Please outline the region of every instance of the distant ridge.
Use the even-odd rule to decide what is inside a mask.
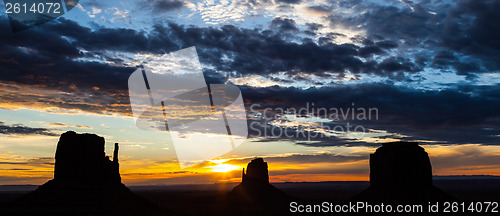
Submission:
[[[451,180],[455,179],[459,180],[472,179],[482,179],[480,180],[487,179],[500,179],[500,176],[490,175],[457,175],[441,176],[435,175],[437,176],[433,176],[433,180]]]
[[[471,179],[486,180],[490,179],[495,180],[500,180],[500,176],[492,175],[443,175],[445,176],[439,175],[433,175],[432,178],[434,180],[466,180]],[[204,184],[167,184],[139,185],[127,186],[130,188],[158,188],[167,187],[186,186],[184,187],[193,186],[209,185],[216,184],[239,184],[237,183],[208,183]],[[0,185],[0,191],[31,191],[35,189],[41,185],[27,184],[25,185]],[[342,180],[344,181],[308,181],[288,182],[284,182],[272,183],[277,185],[282,184],[304,184],[313,183],[311,184],[320,183],[327,183],[350,182],[370,182],[368,181],[362,181],[358,180],[354,181]]]
[[[433,175],[432,178],[434,180],[462,180],[473,179],[488,180],[486,179],[500,180],[500,176],[492,175]],[[220,184],[239,184],[237,183],[222,183],[216,182],[218,183],[194,184],[153,184],[137,185],[127,186],[130,188],[146,188],[150,187],[151,188],[172,187],[179,186],[190,186]],[[23,185],[0,185],[0,191],[30,191],[40,186],[41,185],[28,184]],[[286,182],[278,182],[272,184],[292,184],[297,183],[301,184],[314,183],[325,183],[348,182],[370,182],[369,181],[354,180],[356,181],[343,180],[341,181],[302,181],[292,182],[294,181]]]

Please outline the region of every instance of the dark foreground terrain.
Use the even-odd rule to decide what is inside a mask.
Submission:
[[[189,215],[225,215],[227,194],[238,184],[229,182],[228,184],[187,185],[155,186],[130,186],[129,188],[135,193],[159,205],[160,207]],[[324,201],[328,201],[337,203],[348,200],[353,196],[361,192],[369,186],[369,182],[314,182],[310,183],[278,183],[273,185],[298,201],[305,201],[309,203],[315,203],[319,204]],[[460,201],[500,201],[500,179],[467,179],[441,178],[434,181],[434,185],[455,198]],[[25,186],[0,186],[0,203],[4,203],[19,198],[30,191],[34,190],[37,186]]]

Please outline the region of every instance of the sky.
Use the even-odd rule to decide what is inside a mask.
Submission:
[[[271,182],[336,181],[369,180],[369,155],[384,142],[401,141],[417,141],[429,154],[435,175],[500,175],[500,28],[497,23],[500,18],[500,2],[493,0],[423,0],[419,1],[401,0],[256,0],[226,1],[146,0],[106,1],[86,0],[56,20],[13,34],[3,4],[0,6],[0,184],[41,184],[53,177],[54,155],[59,135],[69,130],[81,133],[94,133],[106,138],[106,155],[112,155],[114,142],[120,143],[120,170],[124,184],[141,185],[234,182],[240,181],[241,170],[252,158],[262,157],[268,162]],[[129,98],[128,80],[132,73],[149,59],[157,58],[192,46],[196,49],[206,84],[232,84],[240,89],[247,117],[248,138],[232,151],[206,161],[194,161],[186,168],[179,165],[175,149],[166,132],[142,130],[136,126]]]

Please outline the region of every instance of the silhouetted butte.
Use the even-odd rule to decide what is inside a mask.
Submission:
[[[352,199],[357,200],[379,202],[402,202],[418,202],[439,201],[450,200],[454,199],[434,186],[432,182],[432,167],[427,152],[415,142],[393,142],[383,144],[382,147],[378,148],[375,153],[370,155],[370,187]]]
[[[34,191],[8,204],[6,208],[0,210],[1,215],[165,215],[165,211],[153,203],[132,193],[121,181],[118,159],[118,145],[116,143],[112,162],[105,154],[105,138],[92,134],[80,134],[70,131],[61,135],[60,139],[57,145],[54,178],[39,187]]]
[[[229,214],[234,215],[279,215],[288,208],[286,207],[291,199],[292,198],[269,183],[268,164],[261,158],[255,158],[247,165],[246,174],[244,168],[242,174],[242,182],[231,191],[228,196],[228,206]]]

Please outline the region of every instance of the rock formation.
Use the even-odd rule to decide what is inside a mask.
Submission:
[[[393,187],[428,187],[432,186],[432,167],[427,152],[415,142],[395,142],[383,144],[383,147],[377,149],[375,153],[370,155],[370,183],[372,187],[382,188]]]
[[[55,164],[54,179],[63,181],[67,180],[90,181],[108,182],[120,183],[121,180],[119,172],[118,153],[118,143],[115,143],[115,147],[113,161],[110,160],[108,156],[105,155],[105,142],[103,137],[100,137],[94,134],[78,134],[72,131],[70,131],[61,135],[60,139],[58,143],[55,158]]]
[[[370,187],[358,195],[353,198],[356,200],[362,200],[380,202],[407,202],[420,201],[424,202],[438,200],[450,200],[452,198],[437,188],[433,186],[432,179],[432,167],[427,152],[415,142],[393,142],[383,144],[383,146],[377,149],[375,153],[370,155]]]
[[[255,158],[247,165],[246,174],[244,168],[242,175],[242,182],[231,191],[228,196],[228,214],[233,215],[281,215],[283,209],[287,209],[286,206],[291,199],[292,198],[269,183],[268,164],[261,158]]]
[[[61,135],[57,148],[55,157],[56,161],[55,165],[54,178],[18,200],[8,204],[6,208],[0,209],[0,215],[165,215],[165,211],[153,203],[132,193],[121,181],[118,160],[118,143],[115,144],[113,162],[104,153],[105,143],[104,138],[93,134],[80,134],[70,131]]]
[[[247,165],[247,172],[245,175],[245,170],[243,167],[242,180],[242,184],[269,184],[269,179],[267,162],[266,162],[261,158],[257,158],[253,160]]]

